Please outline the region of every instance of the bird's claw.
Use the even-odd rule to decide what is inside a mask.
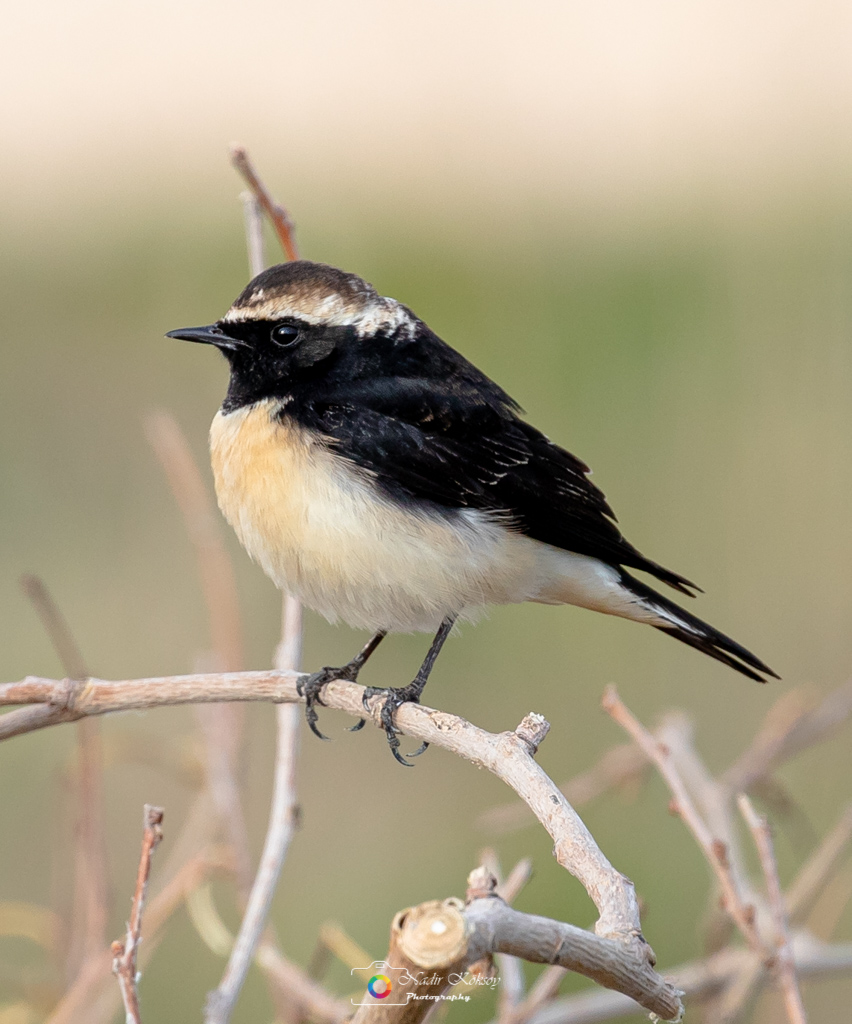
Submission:
[[[393,716],[396,710],[406,702],[418,703],[422,686],[413,683],[406,687],[390,688],[365,687],[362,697],[362,704],[366,711],[370,712],[368,701],[374,696],[384,696],[380,711],[379,718],[392,754],[399,764],[410,767],[414,766],[399,753],[400,742],[398,738],[399,732],[394,723]],[[406,755],[406,757],[418,757],[430,746],[425,741],[415,752]],[[354,729],[360,729],[364,723],[363,718]]]
[[[341,668],[326,667],[312,674],[304,674],[299,676],[296,683],[297,692],[300,696],[305,698],[305,719],[310,729],[314,735],[323,740],[330,740],[317,727],[318,716],[316,706],[326,706],[321,696],[321,691],[326,684],[336,679],[345,679],[354,682],[357,675],[349,665]]]

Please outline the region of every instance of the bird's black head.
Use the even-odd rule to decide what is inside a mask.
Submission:
[[[208,326],[171,331],[168,337],[211,344],[220,349],[231,364],[231,380],[223,409],[227,411],[267,398],[290,396],[296,389],[335,377],[368,376],[388,367],[388,352],[402,340],[412,340],[420,323],[408,309],[392,299],[382,297],[362,278],[323,264],[302,260],[270,267],[253,279],[221,320]]]

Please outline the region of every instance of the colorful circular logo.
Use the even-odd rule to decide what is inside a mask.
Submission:
[[[384,999],[391,993],[392,987],[390,979],[386,976],[381,974],[372,977],[367,984],[367,988],[370,995],[377,999]]]

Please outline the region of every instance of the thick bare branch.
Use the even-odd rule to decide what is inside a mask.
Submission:
[[[445,749],[491,771],[513,789],[528,804],[554,840],[554,852],[559,863],[580,880],[597,907],[600,915],[594,931],[598,936],[617,940],[633,956],[637,971],[642,975],[654,964],[653,953],[641,935],[638,906],[632,883],[609,863],[572,807],[531,755],[528,744],[513,731],[493,735],[460,718],[422,705],[404,704],[395,715],[398,727],[409,735]],[[78,693],[67,681],[29,677],[20,683],[0,685],[0,705],[40,702],[62,707],[64,720],[131,709],[226,700],[296,703],[301,701],[296,689],[296,673],[272,671],[165,677],[117,682],[90,679]],[[322,697],[326,705],[359,718],[363,715],[360,685],[336,680],[325,687]]]
[[[560,789],[571,804],[578,808],[612,789],[623,788],[640,782],[651,764],[642,750],[635,743],[625,743],[612,748],[604,753],[594,766],[560,785]],[[476,820],[477,826],[495,834],[501,834],[533,824],[533,820],[528,808],[520,801],[513,801],[490,808],[479,815]]]
[[[682,1009],[677,992],[646,964],[644,970],[637,972],[635,955],[623,942],[600,938],[584,930],[545,918],[516,911],[495,894],[496,880],[482,867],[473,872],[468,882],[469,902],[465,906],[458,900],[431,901],[398,913],[392,925],[390,946],[385,962],[392,973],[395,999],[384,1002],[365,996],[353,1019],[353,1024],[419,1024],[434,1003],[473,965],[500,952],[532,962],[557,965],[594,979],[600,984],[626,994],[663,1019],[680,1019]]]

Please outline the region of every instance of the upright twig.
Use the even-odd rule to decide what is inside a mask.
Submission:
[[[767,819],[757,814],[747,794],[740,794],[737,799],[738,806],[754,838],[766,884],[767,892],[775,923],[777,952],[776,957],[777,972],[790,1024],[808,1024],[799,986],[789,932],[785,902],[780,883],[771,832]]]
[[[295,778],[300,720],[299,708],[283,704],[277,708],[277,748],[271,812],[263,849],[240,928],[219,987],[207,998],[206,1024],[227,1024],[263,934],[282,867],[297,821],[298,812]],[[234,148],[231,153],[234,163],[247,180],[255,196],[244,199],[247,247],[252,277],[260,273],[265,264],[262,230],[261,207],[270,216],[289,259],[298,258],[292,235],[292,224],[281,206],[274,201],[254,170],[244,149]],[[281,638],[275,653],[275,668],[281,671],[297,671],[301,660],[302,634],[302,615],[300,603],[290,595],[284,595],[282,603],[282,621]]]
[[[144,808],[144,828],[142,849],[129,921],[125,938],[114,942],[111,950],[113,957],[113,972],[118,979],[126,1015],[126,1024],[141,1024],[137,984],[137,962],[138,950],[141,939],[142,920],[153,852],[163,837],[161,826],[164,813],[162,808],[146,804]]]
[[[233,860],[226,852],[213,848],[207,848],[183,860],[155,895],[151,896],[145,913],[146,939],[138,951],[137,970],[140,963],[149,960],[171,915],[180,907],[187,896],[207,879],[212,872],[233,873]],[[115,1017],[116,997],[121,1001],[121,996],[110,976],[113,957],[111,947],[105,945],[98,955],[85,963],[74,982],[51,1011],[45,1024],[106,1024]]]
[[[288,260],[295,260],[299,258],[293,235],[294,225],[283,206],[274,199],[258,175],[244,147],[238,144],[233,144],[230,149],[232,164],[242,176],[271,222]],[[253,270],[253,274],[260,272]]]
[[[92,720],[83,720],[77,724],[77,769],[76,786],[78,802],[75,851],[74,930],[69,946],[75,973],[91,958],[99,955],[104,948],[110,903],[103,800],[103,754],[99,724]],[[25,575],[21,581],[22,588],[34,607],[69,679],[82,683],[90,674],[79,647],[64,616],[43,581],[35,575]]]

